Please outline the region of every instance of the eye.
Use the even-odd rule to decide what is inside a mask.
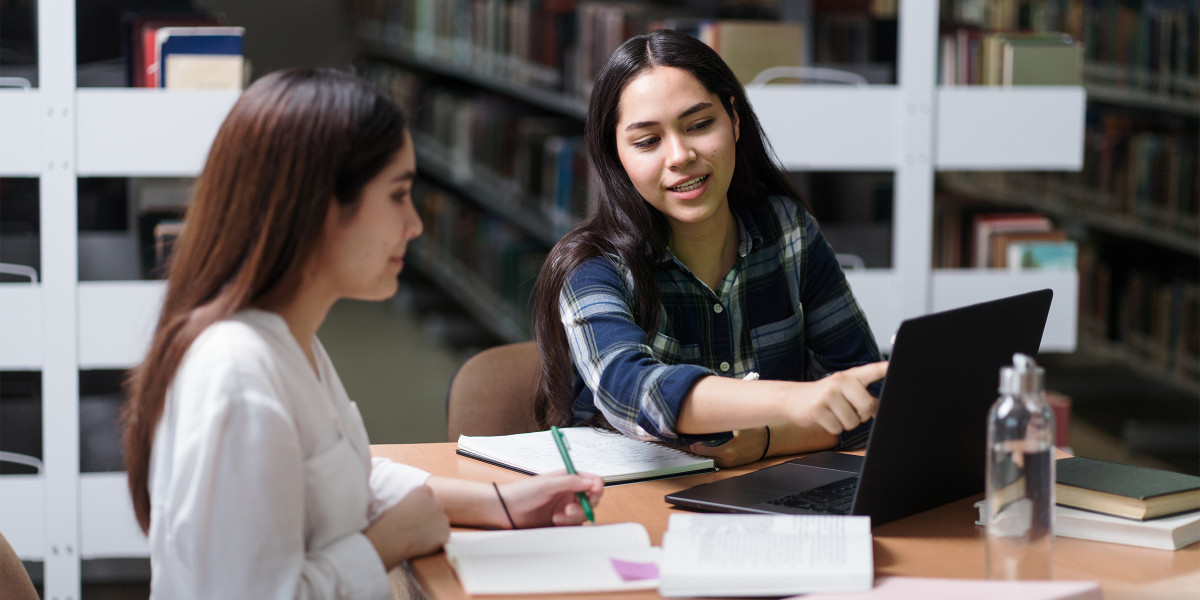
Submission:
[[[689,128],[689,130],[694,131],[702,131],[711,127],[715,120],[710,118],[709,119],[705,119],[696,123]]]
[[[407,189],[400,189],[393,193],[391,197],[394,202],[399,203],[403,203],[410,196],[411,190]]]
[[[658,136],[653,136],[634,142],[633,145],[637,148],[643,150],[649,149],[656,145],[659,140]]]

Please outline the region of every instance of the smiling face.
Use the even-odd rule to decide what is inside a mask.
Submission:
[[[408,243],[423,233],[423,224],[411,197],[416,165],[412,138],[406,131],[404,144],[387,165],[363,187],[357,209],[331,202],[324,226],[320,248],[315,259],[317,276],[325,281],[335,297],[362,300],[384,300],[394,295],[398,287],[398,275],[403,268]]]
[[[738,121],[727,114],[718,97],[706,89],[694,76],[682,69],[659,66],[645,71],[627,84],[620,96],[618,120],[615,133],[618,156],[633,185],[646,201],[665,215],[673,228],[701,224],[720,211],[728,211],[727,194],[735,164],[735,146],[738,136]]]

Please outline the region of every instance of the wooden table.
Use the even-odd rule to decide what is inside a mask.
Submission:
[[[984,577],[984,531],[974,524],[978,514],[973,505],[981,496],[967,498],[873,528],[875,577],[891,575],[979,579]],[[1059,537],[1055,542],[1054,577],[1059,580],[1099,580],[1106,600],[1181,599],[1200,599],[1200,543],[1173,552],[1161,550]],[[664,495],[696,485],[756,470],[788,458],[775,458],[739,468],[709,473],[608,487],[596,512],[597,524],[637,521],[645,526],[654,545],[661,545],[669,514],[676,510],[664,501]],[[525,475],[455,454],[455,443],[372,445],[372,455],[386,457],[444,476],[498,483],[520,480]],[[414,560],[409,567],[425,594],[438,600],[467,598],[442,553]],[[579,595],[590,600],[613,598],[659,598],[655,590],[632,593]]]

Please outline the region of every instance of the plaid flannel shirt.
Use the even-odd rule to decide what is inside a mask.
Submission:
[[[689,437],[678,433],[676,426],[682,402],[698,379],[710,375],[741,377],[754,370],[764,379],[810,381],[839,370],[881,360],[873,335],[817,222],[795,200],[774,197],[756,206],[732,207],[740,229],[739,259],[714,292],[701,282],[671,252],[656,267],[656,278],[662,296],[658,329],[651,338],[634,321],[633,282],[628,268],[616,255],[591,259],[568,276],[559,298],[559,308],[577,374],[573,410],[576,424],[584,424],[600,411],[612,426],[632,437],[681,445],[701,441],[713,446],[730,440],[731,432]],[[869,434],[870,422],[840,435],[839,448],[861,447]],[[869,388],[878,397],[880,382]]]

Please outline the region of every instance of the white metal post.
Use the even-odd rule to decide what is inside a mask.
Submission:
[[[77,300],[78,257],[77,252],[77,198],[75,114],[76,70],[75,4],[73,0],[40,0],[37,7],[39,76],[42,128],[42,153],[40,181],[40,245],[44,299],[44,361],[42,371],[42,411],[46,537],[44,598],[48,600],[75,600],[81,596],[81,566],[79,555],[79,379],[78,375]]]
[[[897,84],[902,98],[898,106],[900,129],[900,159],[896,169],[893,220],[893,264],[900,290],[899,319],[925,314],[930,311],[933,228],[934,147],[936,115],[936,52],[938,4],[935,0],[906,0],[900,3],[898,28]]]

